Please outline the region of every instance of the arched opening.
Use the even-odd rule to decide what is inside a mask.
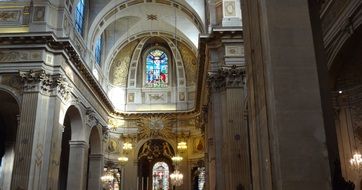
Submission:
[[[161,139],[152,139],[144,143],[139,150],[138,155],[138,182],[140,189],[147,189],[158,190],[160,189],[165,190],[170,188],[169,175],[174,169],[172,165],[171,157],[175,154],[173,149],[171,145],[167,142]]]
[[[93,190],[91,189],[97,190],[101,189],[101,185],[100,178],[102,173],[103,167],[103,157],[101,151],[101,140],[99,131],[97,127],[98,126],[94,126],[91,131],[89,141],[89,146],[87,172],[87,185],[86,189]]]
[[[361,153],[362,146],[362,125],[361,121],[362,109],[362,56],[360,52],[362,51],[362,25],[356,29],[355,32],[345,43],[334,60],[329,71],[329,83],[332,96],[335,116],[335,123],[339,153],[341,171],[339,168],[339,163],[336,162],[335,176],[338,176],[347,181],[351,181],[356,185],[356,189],[360,189],[360,178],[354,170],[350,163],[350,160],[355,153]]]
[[[13,168],[14,167],[14,161],[16,137],[17,130],[18,126],[18,122],[17,117],[19,114],[19,109],[17,101],[8,93],[0,90],[0,100],[1,104],[0,109],[0,189],[10,189]]]
[[[63,126],[64,126],[64,130],[62,135],[61,148],[60,163],[59,168],[59,172],[58,189],[63,190],[69,189],[68,185],[70,162],[70,142],[73,138],[72,137],[76,131],[73,129],[77,128],[80,128],[82,125],[80,114],[78,110],[78,109],[73,106],[72,106],[70,107],[69,107],[65,115]]]
[[[152,174],[152,189],[155,190],[168,190],[170,185],[169,180],[169,172],[170,174],[169,166],[164,162],[157,162],[153,165]]]

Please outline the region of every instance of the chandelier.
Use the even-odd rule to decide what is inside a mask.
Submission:
[[[132,150],[132,144],[128,142],[124,142],[126,143],[123,143],[123,151],[126,155],[127,154]]]
[[[183,152],[184,151],[187,149],[187,145],[185,141],[182,141],[178,143],[177,148],[179,150]]]
[[[119,158],[118,156],[118,161],[119,161],[121,165],[125,165],[128,160],[128,157],[124,156],[120,156]]]
[[[183,181],[183,174],[179,171],[176,169],[170,176],[171,180],[171,184],[175,186],[179,186],[182,185]]]
[[[357,172],[361,172],[362,166],[362,155],[359,153],[355,153],[351,159],[350,158],[350,163],[353,169],[357,171]]]
[[[183,157],[179,156],[180,155],[176,155],[172,157],[171,160],[176,163],[177,163],[183,160]]]
[[[110,182],[114,180],[115,178],[112,171],[111,170],[111,169],[104,168],[104,170],[106,173],[102,176],[101,177],[101,181],[105,183],[106,182]]]

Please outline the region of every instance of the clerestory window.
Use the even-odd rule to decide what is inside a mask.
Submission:
[[[168,85],[169,80],[168,71],[168,58],[165,52],[161,50],[157,49],[153,49],[147,54],[146,61],[146,78],[145,85],[146,87],[155,88],[160,88],[167,87]]]

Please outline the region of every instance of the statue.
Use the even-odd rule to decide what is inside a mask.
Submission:
[[[168,157],[172,157],[172,153],[168,143],[166,142],[161,143],[163,144],[163,149],[162,147],[163,151],[163,155]]]

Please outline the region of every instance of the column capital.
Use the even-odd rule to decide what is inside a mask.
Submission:
[[[208,76],[208,78],[209,88],[210,88],[217,91],[223,90],[226,88],[242,88],[245,84],[245,68],[240,66],[238,67],[234,65],[230,67],[224,67],[220,68],[217,72],[210,72]]]
[[[91,128],[94,127],[99,124],[99,120],[96,118],[96,114],[94,110],[93,109],[89,107],[88,109],[87,107],[86,113],[85,122],[87,126]]]
[[[40,91],[42,94],[47,95],[58,95],[66,101],[69,97],[71,88],[67,80],[64,76],[64,75],[59,73],[57,74],[50,74],[46,73],[44,69],[41,69],[37,70],[19,71],[19,74],[22,79],[22,81],[24,84],[23,90],[26,92],[33,92]]]

